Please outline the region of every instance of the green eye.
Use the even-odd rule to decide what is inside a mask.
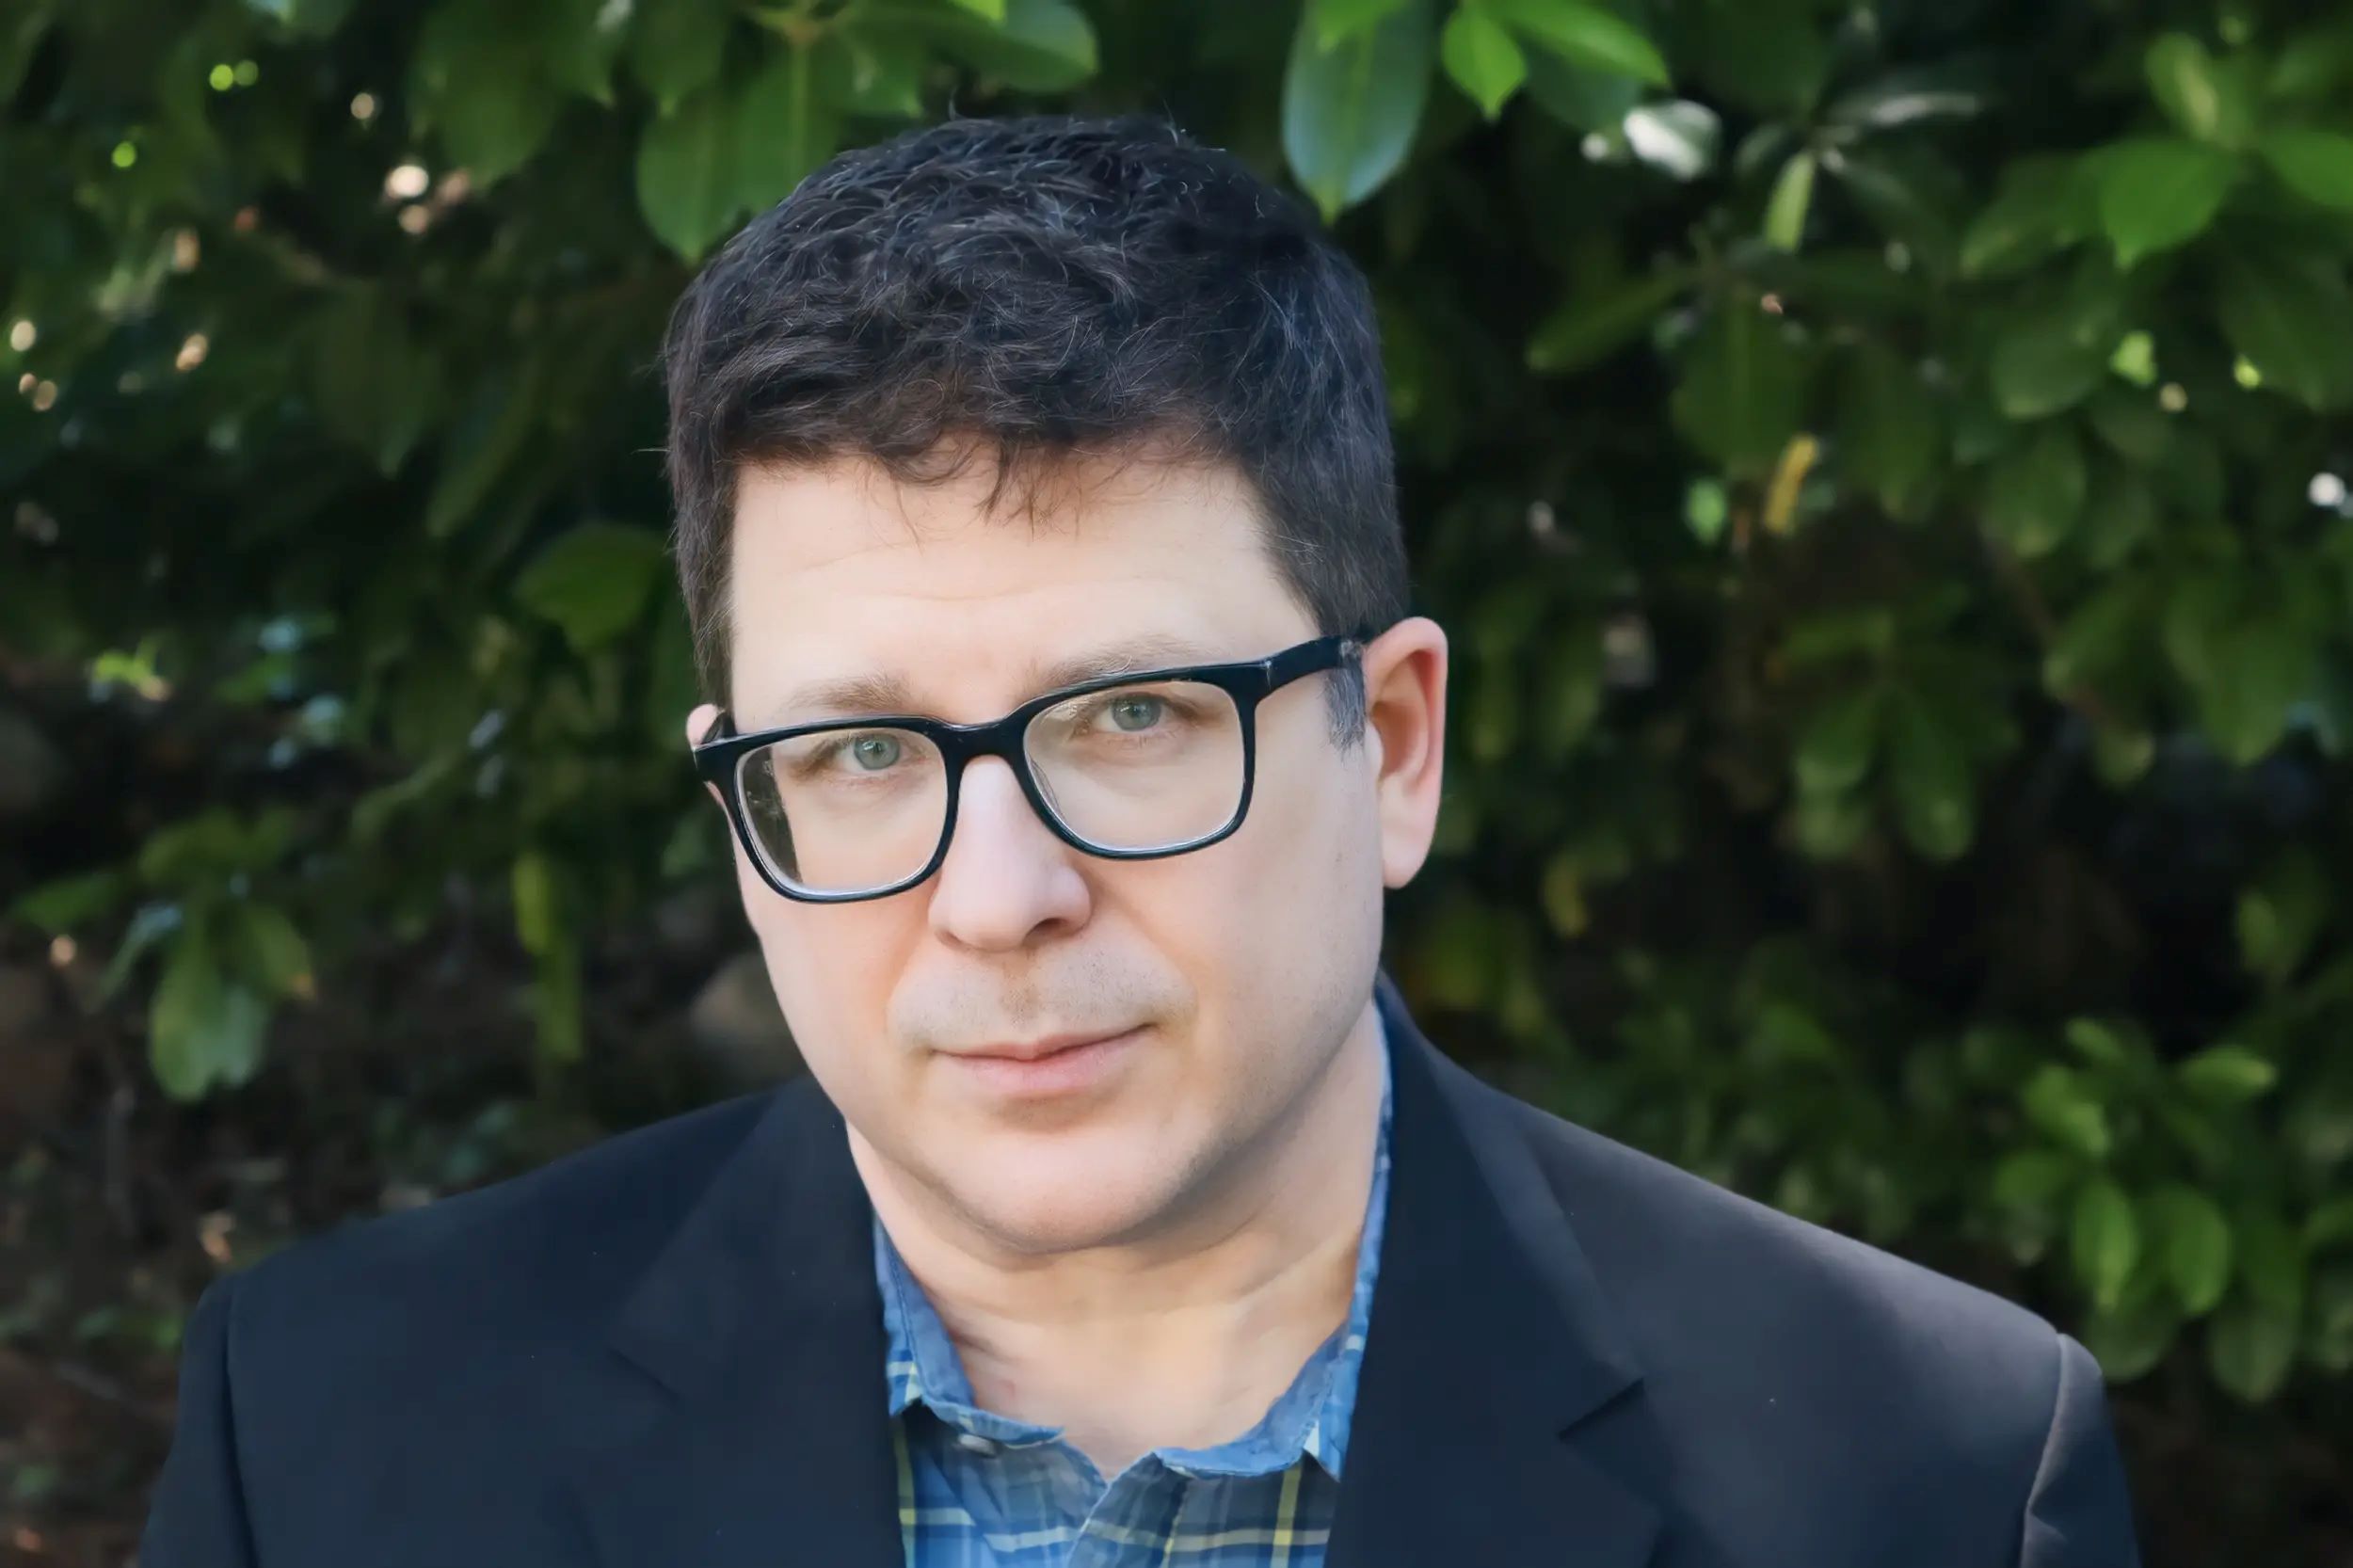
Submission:
[[[1124,729],[1131,731],[1146,728],[1159,719],[1165,705],[1160,698],[1152,696],[1128,696],[1113,704],[1112,711],[1116,724]]]
[[[886,735],[867,735],[852,743],[851,750],[860,766],[874,771],[891,766],[899,760],[902,745],[896,737]]]

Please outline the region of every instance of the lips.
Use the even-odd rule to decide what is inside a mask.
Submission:
[[[1063,1033],[1029,1042],[992,1044],[952,1053],[969,1060],[993,1060],[1027,1063],[1040,1061],[1084,1046],[1101,1043],[1132,1032],[1132,1028],[1111,1031]]]

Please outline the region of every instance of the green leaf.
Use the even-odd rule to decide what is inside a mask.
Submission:
[[[2222,1307],[2209,1322],[2206,1338],[2209,1367],[2219,1385],[2237,1398],[2250,1403],[2263,1403],[2278,1393],[2293,1365],[2297,1345],[2297,1318],[2245,1302],[2235,1302]]]
[[[1601,631],[1588,622],[1569,625],[1557,636],[1546,661],[1534,716],[1535,736],[1539,756],[1548,765],[1561,765],[1591,729],[1601,711],[1605,694],[1606,654]]]
[[[199,926],[191,926],[171,948],[150,1011],[150,1059],[159,1082],[173,1098],[184,1101],[200,1098],[214,1083],[233,1086],[247,1082],[260,1066],[268,1006],[248,987],[221,975]]]
[[[1572,939],[1583,934],[1590,924],[1590,912],[1586,904],[1582,867],[1574,854],[1564,850],[1555,855],[1548,862],[1539,883],[1539,900],[1552,929],[1561,936]]]
[[[1495,764],[1507,759],[1516,747],[1519,734],[1522,693],[1517,671],[1508,665],[1490,665],[1472,685],[1465,719],[1465,741],[1472,759],[1482,763]]]
[[[2098,1360],[2105,1382],[2121,1384],[2141,1376],[2155,1367],[2178,1336],[2182,1316],[2169,1299],[2159,1291],[2128,1291],[2126,1299],[2111,1312],[2095,1309],[2082,1326],[2082,1341]]]
[[[2041,426],[2029,443],[2002,456],[1988,472],[1983,500],[1985,526],[2020,555],[2031,559],[2049,553],[2066,540],[2081,515],[2088,481],[2086,462],[2079,440],[2068,426],[2055,422]]]
[[[1007,19],[1006,0],[951,0],[994,24],[1002,24]]]
[[[1817,708],[1800,737],[1793,757],[1793,770],[1801,791],[1810,794],[1836,794],[1856,787],[1867,773],[1879,744],[1887,689],[1876,681],[1837,693]]]
[[[865,25],[878,28],[900,19],[980,73],[1018,90],[1042,93],[1067,91],[1094,75],[1098,66],[1097,38],[1085,15],[1067,0],[1007,0],[1003,23],[992,24],[966,11],[936,8],[898,9],[873,6],[865,13]]]
[[[2339,1374],[2353,1370],[2353,1269],[2334,1268],[2315,1274],[2305,1350],[2309,1361],[2325,1371]]]
[[[1811,152],[1802,152],[1788,159],[1775,184],[1765,211],[1763,233],[1768,244],[1785,252],[1795,252],[1800,247],[1813,191],[1816,163]]]
[[[44,883],[19,897],[10,907],[11,916],[54,935],[62,935],[110,913],[131,891],[130,878],[120,870],[104,870]]]
[[[312,37],[324,37],[331,34],[341,25],[348,12],[352,0],[247,0],[252,9],[286,24],[296,32]]]
[[[2153,1192],[2147,1200],[2150,1237],[2162,1251],[2166,1276],[2184,1313],[2201,1318],[2218,1305],[2232,1278],[2233,1249],[2231,1229],[2221,1208],[2203,1192],[2182,1183],[2170,1183]]]
[[[2022,1091],[2021,1105],[2031,1123],[2060,1144],[2094,1160],[2105,1158],[2110,1146],[2110,1133],[2104,1106],[2087,1091],[2081,1077],[2073,1068],[2049,1062],[2038,1069]]]
[[[658,0],[636,7],[634,26],[628,42],[628,61],[632,75],[651,94],[661,114],[666,117],[688,99],[717,81],[721,71],[733,10],[731,0]]]
[[[1838,453],[1847,476],[1873,495],[1892,516],[1912,517],[1937,470],[1943,431],[1936,403],[1911,357],[1896,353],[1873,339],[1865,339],[1851,357],[1841,392]]]
[[[0,22],[0,102],[12,98],[53,21],[44,4],[35,3],[17,7],[13,15]]]
[[[2209,568],[2186,571],[2173,583],[2162,627],[2165,649],[2180,675],[2194,690],[2201,725],[2223,757],[2243,767],[2265,756],[2282,737],[2296,704],[2309,694],[2318,664],[2313,630],[2274,595],[2254,590],[2244,576]]]
[[[921,88],[926,57],[920,39],[904,34],[878,36],[860,29],[839,26],[828,28],[815,47],[814,78],[827,104],[838,113],[915,120],[924,114]]]
[[[561,88],[583,95],[607,109],[614,107],[613,72],[628,32],[630,10],[600,0],[539,0],[542,62],[548,79]]]
[[[1931,121],[1972,118],[1984,112],[1993,101],[1997,85],[1989,72],[1976,62],[1958,61],[1947,64],[1891,71],[1841,96],[1823,110],[1824,123],[1876,134]]]
[[[1539,50],[1526,56],[1527,90],[1529,99],[1552,118],[1581,132],[1612,137],[1622,134],[1625,118],[1641,104],[1642,85],[1631,77],[1574,65],[1548,51]]]
[[[2121,790],[2140,780],[2154,760],[2156,740],[2148,727],[2128,721],[2096,724],[2093,733],[2093,760],[2095,776],[2111,789]]]
[[[1572,65],[1628,77],[1650,86],[1664,87],[1670,83],[1666,67],[1656,47],[1640,31],[1609,11],[1576,0],[1477,0],[1528,38]]]
[[[2045,689],[2062,699],[2082,686],[2130,665],[2145,646],[2145,632],[2154,606],[2149,584],[2139,577],[2116,577],[2106,582],[2069,616],[2045,654],[2042,672]]]
[[[248,900],[228,906],[221,917],[226,920],[223,956],[235,975],[262,997],[273,1000],[306,991],[312,984],[312,963],[308,944],[284,912],[276,906]]]
[[[2080,1160],[2073,1154],[2048,1148],[2034,1147],[2014,1150],[2004,1156],[1993,1169],[1991,1184],[1992,1198],[1998,1207],[2044,1214],[2055,1214],[2061,1197],[2073,1187],[2083,1171]]]
[[[1868,799],[1859,794],[1799,794],[1791,814],[1792,834],[1802,855],[1817,861],[1836,861],[1852,854],[1874,824]]]
[[[818,92],[812,76],[813,51],[791,45],[744,83],[738,99],[734,165],[738,210],[762,211],[780,200],[836,150],[837,127],[831,111]]]
[[[1308,0],[1307,8],[1316,28],[1320,47],[1328,48],[1373,25],[1397,9],[1406,0]]]
[[[1898,689],[1891,707],[1886,736],[1890,781],[1899,826],[1912,846],[1929,860],[1944,862],[1958,858],[1974,840],[1977,807],[1974,777],[1948,715],[1931,707],[1928,698],[1914,689]]]
[[[566,941],[569,917],[560,893],[560,876],[554,862],[544,853],[534,850],[518,856],[511,869],[510,888],[519,938],[526,952],[539,956],[554,952]]]
[[[2311,1253],[2353,1242],[2353,1192],[2328,1200],[2307,1215],[2303,1234],[2306,1247]]]
[[[1757,478],[1768,472],[1800,424],[1806,365],[1779,321],[1743,296],[1719,299],[1686,353],[1681,381],[1672,397],[1670,410],[1674,426],[1702,452],[1737,478]]]
[[[1311,19],[1304,13],[1294,36],[1285,80],[1282,113],[1284,149],[1292,173],[1315,200],[1327,220],[1372,193],[1402,164],[1423,112],[1434,53],[1431,0],[1412,0],[1370,28],[1326,51],[1318,44]]]
[[[453,157],[481,187],[490,186],[522,165],[544,145],[555,123],[561,100],[554,87],[532,73],[515,72],[459,81],[438,112],[443,138]]]
[[[1539,324],[1525,351],[1528,367],[1541,374],[1559,374],[1581,369],[1603,359],[1653,326],[1667,307],[1690,286],[1690,272],[1679,268],[1665,272],[1619,280],[1605,290],[1575,295]]]
[[[1856,206],[1889,237],[1900,243],[1930,278],[1945,278],[1958,269],[1958,216],[1966,194],[1958,188],[1959,177],[1950,165],[1926,149],[1895,147],[1882,143],[1873,156],[1847,152],[1833,168]]]
[[[475,517],[545,413],[539,394],[545,377],[541,360],[528,358],[511,372],[486,381],[466,418],[456,425],[444,451],[424,515],[425,532],[433,539],[445,539]]]
[[[662,536],[649,530],[607,523],[589,523],[568,530],[542,551],[517,579],[517,597],[523,604],[561,627],[575,652],[585,653],[608,642],[637,620],[664,569],[667,552]]]
[[[1441,37],[1441,58],[1449,76],[1481,109],[1486,118],[1493,121],[1526,80],[1528,70],[1525,56],[1513,36],[1482,10],[1471,5],[1459,5],[1448,21]]]
[[[639,142],[635,165],[638,205],[655,234],[682,257],[694,260],[728,230],[738,207],[734,151],[740,129],[732,102],[715,89],[696,95],[673,113],[653,120]]]
[[[580,1060],[584,1050],[584,1016],[580,954],[576,945],[568,937],[535,958],[533,1002],[537,1048],[543,1060],[565,1064]]]
[[[2085,1183],[2077,1192],[2071,1230],[2072,1256],[2076,1275],[2101,1310],[2113,1310],[2121,1301],[2125,1286],[2138,1263],[2141,1244],[2137,1218],[2128,1195],[2113,1179],[2102,1175]]]
[[[2236,911],[2236,928],[2242,961],[2250,972],[2275,984],[2284,982],[2305,962],[2329,916],[2331,901],[2330,881],[2311,853],[2298,851],[2283,855],[2267,867],[2258,880],[2242,889]]]
[[[2276,54],[2265,86],[2265,94],[2276,100],[2293,101],[2325,99],[2353,67],[2353,31],[2333,19],[2309,28],[2287,40]]]
[[[2173,420],[2150,394],[2121,386],[2109,386],[2096,392],[2086,408],[2094,431],[2114,452],[2136,464],[2153,464],[2165,456],[2175,438]]]
[[[439,408],[441,380],[438,366],[399,304],[378,287],[357,285],[344,289],[317,321],[311,345],[312,389],[320,422],[338,439],[370,455],[387,475],[397,470]]]
[[[1620,128],[1628,151],[1641,162],[1679,181],[1691,181],[1709,171],[1715,165],[1721,137],[1721,120],[1708,106],[1688,100],[1667,100],[1635,106],[1625,114]]]
[[[2200,1097],[2217,1103],[2239,1103],[2258,1097],[2273,1087],[2278,1070],[2268,1060],[2245,1047],[2227,1043],[2211,1048],[2178,1063],[2175,1070],[2183,1085]]]
[[[160,939],[182,928],[184,919],[177,904],[155,903],[143,905],[134,916],[100,981],[99,995],[102,1001],[113,1000],[126,983],[138,959]]]
[[[2232,148],[2243,146],[2254,124],[2254,92],[2244,72],[2218,64],[2198,40],[2179,32],[2163,35],[2152,43],[2145,57],[2145,70],[2154,98],[2179,129],[2197,140]]]
[[[1831,71],[1831,52],[1817,9],[1801,0],[1714,0],[1694,10],[1689,34],[1701,52],[1701,69],[1712,95],[1769,120],[1807,123]]]
[[[2099,213],[2121,266],[2129,267],[2146,256],[2184,244],[2206,231],[2238,173],[2238,160],[2225,150],[2179,139],[2153,137],[2114,144],[2099,152]]]
[[[2233,1233],[2238,1255],[2238,1274],[2249,1301],[2291,1318],[2301,1310],[2306,1287],[2306,1260],[2300,1233],[2275,1212],[2256,1210],[2240,1214]]]
[[[2098,1018],[2080,1016],[2068,1020],[2063,1032],[2064,1039],[2094,1068],[2112,1068],[2121,1066],[2132,1058],[2133,1050],[2123,1032],[2114,1026]]]
[[[2109,358],[2124,328],[2112,296],[2070,300],[2005,322],[1993,342],[1989,363],[1990,385],[1998,409],[2007,418],[2016,421],[2039,420],[2074,406],[2091,393],[2106,377]]]
[[[425,118],[440,128],[450,155],[480,185],[488,186],[520,167],[547,141],[561,106],[562,89],[543,70],[542,37],[529,9],[456,1],[439,7],[421,31],[411,65],[412,84]]]
[[[2219,316],[2233,346],[2257,367],[2265,381],[2318,412],[2353,403],[2353,299],[2337,261],[2319,255],[2246,251],[2225,258],[2218,281]]]
[[[2197,684],[2200,720],[2219,752],[2233,764],[2247,767],[2268,754],[2282,739],[2297,705],[2311,693],[2317,668],[2318,649],[2311,630],[2284,615],[2273,614],[2248,622],[2221,634],[2213,645],[2217,663],[2213,678]]]
[[[2265,134],[2257,150],[2283,183],[2307,200],[2320,205],[2340,210],[2353,210],[2353,135],[2309,128],[2282,128]]]

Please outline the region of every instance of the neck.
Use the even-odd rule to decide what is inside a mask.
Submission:
[[[1378,1020],[1369,1003],[1325,1070],[1300,1097],[1299,1107],[1158,1234],[1113,1245],[1040,1256],[987,1245],[881,1172],[865,1172],[878,1215],[955,1343],[980,1405],[1016,1419],[1057,1427],[1109,1477],[1153,1447],[1209,1447],[1246,1432],[1292,1381],[1305,1360],[1348,1316],[1375,1154],[1384,1067]],[[863,1170],[874,1157],[864,1147],[856,1150]]]

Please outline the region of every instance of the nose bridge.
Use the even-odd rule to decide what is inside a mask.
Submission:
[[[1029,766],[1025,746],[1029,716],[1017,712],[993,723],[964,729],[947,748],[948,764],[959,776],[955,781],[955,818],[964,816],[966,796],[979,777],[995,778],[1004,791],[1019,796],[1039,830],[1052,837],[1054,831],[1043,816],[1042,806],[1032,799],[1032,787],[1042,793],[1045,786]],[[953,855],[959,823],[951,821],[949,854]],[[985,788],[983,794],[995,797],[997,788]]]
[[[1089,900],[1086,879],[1070,861],[1076,853],[1060,840],[1033,806],[1018,776],[1017,734],[1011,756],[1002,744],[972,748],[958,764],[962,772],[946,852],[932,891],[929,919],[936,931],[969,948],[993,951],[1017,948],[1044,928],[1068,929],[1084,920]]]

